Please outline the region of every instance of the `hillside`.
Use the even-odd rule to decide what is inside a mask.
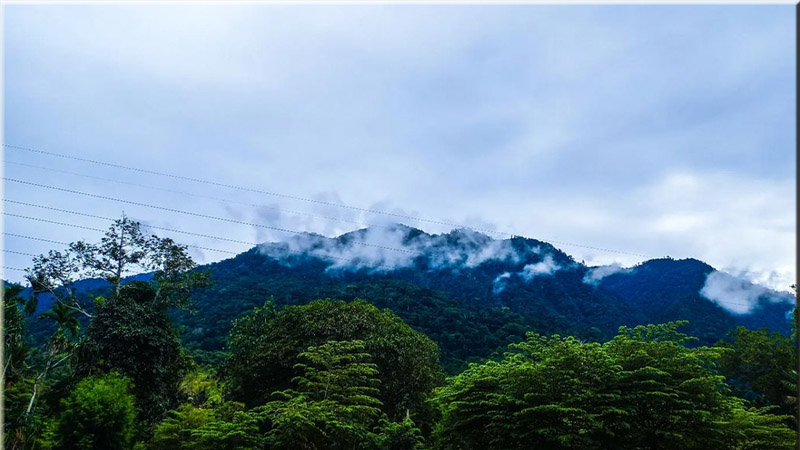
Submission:
[[[444,368],[451,374],[463,369],[468,361],[478,361],[504,349],[508,343],[523,341],[527,331],[549,334],[573,335],[586,340],[607,340],[616,334],[618,327],[688,319],[687,333],[699,338],[699,344],[713,344],[739,325],[789,334],[791,325],[786,316],[792,309],[791,295],[758,287],[763,293],[745,314],[728,309],[700,294],[713,267],[698,260],[651,259],[627,270],[614,266],[588,267],[546,242],[517,237],[500,241],[465,229],[435,236],[400,224],[354,231],[332,239],[305,233],[285,242],[264,244],[232,258],[198,268],[211,271],[213,287],[194,293],[192,312],[176,312],[174,316],[181,330],[185,346],[199,353],[224,350],[233,320],[270,300],[277,306],[304,304],[319,298],[352,300],[359,297],[381,308],[388,308],[439,345]],[[92,296],[102,292],[105,281],[93,279],[77,283],[80,293]],[[50,322],[31,321],[31,333],[36,341],[52,332]],[[41,295],[38,311],[49,309],[47,295]],[[146,273],[129,279],[147,279]]]
[[[485,357],[509,343],[522,340],[526,331],[575,335],[584,339],[603,340],[613,336],[619,326],[683,320],[691,321],[687,333],[699,337],[701,343],[714,343],[739,324],[788,333],[790,324],[786,317],[792,306],[789,294],[765,290],[749,312],[738,315],[701,295],[707,276],[715,269],[699,260],[652,259],[630,269],[587,267],[551,245],[537,240],[518,237],[497,241],[482,234],[460,229],[436,236],[398,224],[387,227],[364,229],[331,239],[315,235],[301,235],[283,243],[265,244],[227,260],[205,266],[211,270],[214,287],[194,295],[195,313],[178,317],[184,329],[184,342],[188,347],[203,350],[222,350],[232,320],[269,300],[278,305],[304,304],[316,298],[364,299],[381,308],[388,308],[439,344],[445,366],[451,369],[461,367],[466,360]]]

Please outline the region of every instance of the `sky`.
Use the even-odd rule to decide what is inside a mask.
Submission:
[[[200,263],[224,259],[259,242],[286,240],[296,230],[332,236],[368,225],[397,221],[437,234],[459,226],[478,228],[499,239],[514,234],[546,240],[587,264],[630,266],[651,257],[698,258],[721,270],[784,291],[794,282],[796,259],[795,6],[665,5],[288,5],[284,4],[106,5],[5,5],[3,9],[3,140],[5,144],[230,185],[238,189],[3,147],[4,267],[27,268],[31,257],[10,252],[39,253],[60,245],[10,235],[62,241],[97,240],[108,221],[124,213],[187,245]],[[138,203],[127,203],[25,184],[19,180]],[[221,240],[166,231],[162,227],[225,238]],[[4,278],[20,281],[22,273],[6,269]],[[29,205],[47,206],[99,217],[88,217]],[[145,205],[194,213],[184,214]]]

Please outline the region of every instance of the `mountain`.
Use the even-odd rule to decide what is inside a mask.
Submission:
[[[528,331],[550,334],[574,335],[587,340],[604,340],[614,335],[619,327],[688,319],[687,334],[699,337],[699,344],[713,344],[739,325],[788,333],[794,296],[741,281],[697,260],[652,259],[629,269],[616,266],[588,267],[547,242],[519,237],[500,240],[464,228],[437,235],[399,224],[356,230],[333,239],[313,234],[299,234],[286,241],[260,245],[229,259],[197,268],[211,271],[213,287],[193,294],[193,311],[173,313],[187,348],[202,356],[223,349],[233,320],[270,300],[277,306],[301,304],[320,298],[350,299],[359,298],[389,309],[439,344],[444,368],[452,373],[462,370],[467,362],[478,361],[504,349],[510,343],[521,341]],[[78,282],[78,292],[88,296],[102,295],[109,285],[103,280],[91,279]],[[50,322],[32,320],[30,330],[36,340],[50,334]],[[48,309],[51,300],[42,295],[37,310]],[[139,274],[130,279],[147,279],[148,274]]]
[[[738,325],[789,333],[793,295],[742,282],[741,288],[757,293],[746,298],[731,290],[723,291],[739,302],[716,298],[704,290],[715,269],[699,260],[654,259],[626,269],[614,266],[588,267],[546,242],[519,237],[502,240],[464,229],[436,235],[401,225],[365,228],[333,238],[304,233],[284,242],[261,245],[230,259],[203,267],[210,269],[215,286],[194,296],[195,312],[177,316],[188,348],[206,351],[222,350],[232,320],[269,300],[278,306],[305,303],[318,298],[364,299],[382,308],[388,308],[439,343],[445,367],[453,371],[522,339],[526,331],[575,335],[582,338],[601,340],[611,337],[619,327],[688,319],[687,333],[698,337],[701,344],[713,344]]]

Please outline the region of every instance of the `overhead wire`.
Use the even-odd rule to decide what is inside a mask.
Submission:
[[[374,214],[381,215],[458,228],[464,228],[485,233],[515,237],[526,237],[516,233],[494,230],[483,227],[467,226],[462,224],[379,210],[371,208],[358,207],[299,196],[286,194],[241,186],[193,177],[184,176],[171,173],[135,167],[93,159],[8,144],[3,144],[4,147],[15,150],[27,151],[32,153],[84,162],[99,165],[186,181],[273,196],[282,198],[347,209]],[[611,253],[621,254],[649,259],[653,257],[645,254],[630,252],[583,244],[551,239],[541,239],[551,243]]]
[[[308,234],[305,232],[279,227],[216,216],[173,208],[155,205],[123,199],[70,189],[6,177],[0,179],[11,182],[79,195],[111,201],[138,206],[170,212],[231,223],[267,229],[280,232],[297,235]],[[392,247],[358,241],[353,241],[354,244],[364,246],[406,253],[418,254],[418,252]]]
[[[103,233],[107,230],[80,225],[62,222],[29,216],[16,214],[3,211],[1,214],[5,216],[13,217],[57,225],[65,226]],[[187,244],[182,244],[187,247],[216,252],[231,254],[239,254],[236,252]],[[34,239],[27,236],[3,233],[6,235]],[[66,244],[56,241],[49,241],[53,243]],[[40,239],[36,238],[36,240],[44,240]]]

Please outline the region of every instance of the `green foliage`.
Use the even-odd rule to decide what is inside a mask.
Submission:
[[[329,341],[319,346],[313,346],[298,355],[301,362],[295,365],[295,369],[302,374],[292,380],[299,390],[310,398],[320,401],[330,400],[344,406],[353,408],[352,412],[359,416],[358,410],[367,416],[379,414],[381,402],[377,400],[380,390],[376,387],[379,383],[377,365],[368,361],[372,358],[370,354],[364,352],[365,346],[363,341]]]
[[[382,420],[374,442],[376,449],[383,450],[424,450],[424,440],[420,430],[410,418],[406,418],[400,422],[391,422],[386,420]]]
[[[268,402],[272,392],[290,388],[292,380],[297,372],[295,365],[300,362],[300,355],[310,347],[324,344],[331,341],[362,340],[366,351],[373,356],[372,362],[376,365],[381,388],[379,399],[383,404],[383,410],[393,419],[404,417],[409,409],[413,415],[425,412],[424,402],[427,395],[442,380],[436,345],[423,335],[409,327],[390,311],[382,311],[363,301],[357,300],[349,303],[338,301],[316,301],[304,306],[293,306],[277,311],[269,305],[255,310],[252,314],[239,319],[232,330],[229,345],[231,356],[224,369],[235,398],[253,407]]]
[[[687,348],[688,337],[676,331],[679,324],[673,324],[620,329],[620,335],[605,344],[589,343],[557,336],[547,338],[531,334],[526,342],[515,345],[502,361],[470,366],[464,373],[450,379],[433,397],[443,416],[435,433],[443,449],[523,448],[576,449],[660,449],[757,448],[755,442],[770,442],[768,448],[792,448],[791,431],[764,411],[747,409],[726,388],[722,377],[712,371],[723,350],[705,347]],[[749,420],[749,427],[740,426],[743,420]]]
[[[240,450],[262,448],[264,440],[258,424],[263,421],[258,414],[244,410],[244,405],[237,403],[225,403],[213,408],[206,408],[185,404],[170,413],[169,417],[156,426],[151,444],[153,449],[164,450]]]
[[[191,446],[186,447],[193,450],[249,450],[263,447],[264,439],[260,432],[259,424],[263,421],[259,415],[251,412],[236,411],[230,419],[210,422],[197,429],[192,431]]]
[[[130,383],[127,379],[114,373],[90,377],[78,383],[73,392],[62,401],[62,411],[55,421],[55,437],[54,450],[83,449],[91,450],[96,449],[121,450],[131,448],[135,431],[134,425],[136,416],[134,398],[129,392]]]
[[[353,449],[362,447],[373,438],[371,431],[381,415],[378,384],[379,384],[377,366],[370,362],[371,355],[364,352],[365,344],[361,341],[330,341],[319,346],[312,346],[298,356],[302,362],[294,366],[302,373],[292,381],[298,389],[275,393],[283,399],[268,403],[260,409],[271,425],[266,441],[276,449]]]
[[[738,322],[710,302],[695,300],[709,267],[698,261],[655,260],[636,268],[637,277],[650,281],[645,288],[624,276],[610,276],[600,288],[583,284],[581,267],[528,283],[510,275],[500,290],[491,289],[498,274],[518,270],[498,261],[459,271],[431,267],[421,258],[416,267],[386,275],[366,271],[329,273],[322,261],[301,258],[290,268],[253,251],[213,266],[217,287],[199,293],[196,288],[208,286],[209,272],[198,271],[182,245],[142,233],[139,224],[122,217],[97,244],[74,243],[67,251],[38,256],[27,275],[34,295],[24,301],[17,285],[4,288],[4,384],[6,448],[201,450],[325,449],[423,450],[428,442],[438,449],[679,449],[788,450],[795,442],[788,418],[796,357],[791,340],[780,335],[740,328],[729,342],[709,349],[677,330],[683,323],[620,328],[615,337],[612,326],[703,315],[705,320],[692,328],[705,344]],[[106,280],[81,282],[105,289],[97,292],[76,288],[75,280],[90,274]],[[225,349],[223,338],[234,318],[266,298],[274,301],[234,321]],[[130,281],[124,275],[136,270],[151,271],[148,281]],[[52,305],[27,325],[23,313]],[[33,347],[27,344],[33,328],[46,331]],[[192,294],[200,314],[184,316]],[[563,265],[572,264],[567,256],[546,248]],[[440,360],[454,376],[443,382]],[[180,329],[190,347],[186,352],[177,337]],[[515,239],[513,245],[530,249],[532,242]],[[311,298],[365,298],[347,302]],[[760,308],[781,309],[765,301]],[[170,315],[182,322],[174,328]]]
[[[20,285],[3,284],[3,379],[4,413],[3,417],[4,443],[6,448],[12,448],[17,443],[21,441],[26,433],[24,416],[26,407],[30,396],[31,383],[28,378],[31,373],[29,357],[31,352],[25,335],[26,327],[26,321],[21,308],[26,302],[18,295],[22,289]]]
[[[70,267],[71,273],[81,272],[84,276],[103,278],[113,286],[113,296],[118,295],[124,280],[124,276],[136,271],[152,272],[151,283],[155,290],[154,302],[172,306],[184,307],[188,302],[189,294],[193,288],[208,286],[208,272],[193,271],[196,265],[186,250],[186,246],[177,244],[171,239],[145,234],[141,228],[141,224],[123,215],[121,219],[114,221],[98,243],[89,243],[82,241],[72,243],[65,255],[71,256],[70,261],[76,261]],[[44,279],[59,281],[61,277],[48,276]]]
[[[27,371],[26,362],[30,351],[25,334],[26,322],[20,306],[26,303],[19,295],[22,290],[22,285],[4,284],[3,289],[3,306],[4,310],[3,323],[3,375],[6,388],[11,384],[21,379]]]
[[[796,395],[796,390],[794,385],[795,375],[794,369],[796,360],[794,344],[791,339],[778,333],[771,333],[766,330],[750,330],[740,327],[731,333],[732,343],[722,342],[718,345],[731,350],[722,355],[720,369],[738,394],[751,400],[760,406],[776,405],[781,413],[794,415],[794,409],[788,399]]]
[[[156,426],[152,446],[161,449],[244,449],[257,448],[310,450],[335,449],[413,450],[422,448],[423,439],[420,431],[409,417],[399,423],[392,422],[382,413],[377,365],[371,362],[372,356],[365,352],[365,343],[361,341],[329,341],[321,345],[310,347],[298,355],[299,363],[294,366],[300,374],[292,380],[293,389],[275,392],[271,395],[276,399],[250,410],[243,410],[238,404],[226,403],[212,409],[185,404]],[[191,376],[186,379],[194,380],[199,377]]]
[[[88,331],[88,340],[83,349],[83,365],[87,371],[95,367],[109,371],[114,370],[130,378],[133,383],[138,409],[143,420],[150,423],[160,420],[167,411],[177,406],[180,401],[179,386],[190,365],[190,361],[184,354],[176,331],[173,327],[167,314],[165,305],[156,302],[156,291],[151,284],[143,282],[132,282],[122,286],[117,296],[96,311]]]
[[[197,407],[190,404],[183,404],[176,409],[170,412],[169,416],[155,427],[152,442],[153,449],[172,450],[179,450],[191,448],[192,431],[198,429],[215,420],[215,414],[212,409]]]
[[[204,368],[197,367],[185,375],[179,386],[179,391],[186,399],[191,404],[197,406],[206,406],[213,407],[221,403],[223,399],[222,392],[218,381],[213,373]]]

